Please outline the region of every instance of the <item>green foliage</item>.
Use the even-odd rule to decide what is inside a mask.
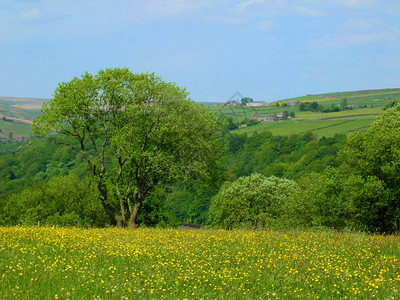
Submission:
[[[392,108],[398,105],[399,101],[397,100],[391,100],[387,102],[386,102],[383,108],[383,110],[388,110],[386,109]]]
[[[340,109],[337,105],[332,103],[330,107],[327,107],[315,101],[311,101],[313,102],[302,102],[300,105],[299,110],[302,111],[310,111],[317,112],[317,111],[325,113],[333,112],[337,112],[341,110]]]
[[[29,142],[23,141],[14,141],[11,143],[0,143],[0,184],[2,188],[0,190],[0,202],[12,194],[18,193],[40,181],[46,181],[51,177],[55,175],[66,175],[72,173],[79,176],[83,176],[88,174],[86,167],[82,160],[78,157],[65,146],[58,146],[43,139]]]
[[[213,197],[209,212],[209,222],[211,225],[229,229],[240,227],[263,227],[276,225],[282,213],[282,207],[289,196],[297,190],[297,184],[293,181],[272,176],[268,177],[258,174],[252,174],[251,176],[239,178],[236,182],[225,183],[217,195]]]
[[[252,102],[253,102],[253,99],[249,97],[243,97],[241,100],[241,104],[245,106],[247,103]]]
[[[379,226],[380,230],[387,231],[398,229],[396,224],[400,216],[400,203],[396,200],[400,195],[399,191],[400,181],[400,142],[399,138],[400,134],[400,106],[398,106],[388,109],[381,115],[376,120],[368,131],[364,133],[353,133],[348,138],[348,144],[343,152],[344,159],[360,173],[365,178],[372,176],[380,180],[384,185],[390,195],[384,198],[384,201],[380,201],[375,205],[380,205],[379,213],[381,222]]]
[[[6,199],[1,213],[3,225],[15,225],[19,224],[32,225],[42,224],[47,225],[69,226],[86,225],[99,227],[107,224],[107,217],[101,207],[100,203],[96,200],[98,196],[95,184],[88,177],[82,179],[74,175],[68,176],[54,176],[45,184],[40,182],[18,194],[12,195]]]
[[[285,204],[285,210],[284,208],[286,222],[291,226],[312,226],[342,229],[349,225],[349,220],[352,212],[350,204],[349,197],[345,191],[343,181],[343,177],[335,170],[331,168],[327,168],[323,173],[313,173],[303,178],[299,182],[300,188],[296,194],[292,194],[290,198]]]
[[[208,212],[212,197],[219,192],[220,185],[218,182],[202,183],[197,181],[193,181],[185,185],[177,183],[172,188],[171,186],[169,192],[166,188],[162,197],[165,197],[165,210],[170,224],[186,223],[197,224],[205,224],[208,218]]]
[[[346,174],[332,168],[327,168],[324,172],[310,174],[299,181],[299,190],[289,198],[284,207],[284,216],[288,226],[294,227],[298,226],[305,227],[321,227],[341,229],[348,228],[366,231],[384,231],[390,221],[384,214],[386,203],[390,197],[384,187],[384,183],[375,177],[370,177],[364,178],[360,175]]]
[[[227,167],[227,179],[234,180],[242,176],[248,176],[254,173],[258,173],[268,176],[275,176],[296,179],[313,172],[322,172],[326,166],[339,167],[342,163],[342,159],[337,158],[337,154],[344,146],[346,139],[346,135],[337,135],[331,138],[324,138],[317,140],[313,134],[309,133],[302,135],[280,136],[274,136],[270,133],[265,131],[247,138],[245,135],[227,135],[228,151],[223,158]]]
[[[386,189],[384,182],[373,176],[363,177],[359,175],[355,175],[348,177],[346,183],[348,190],[348,196],[352,203],[353,209],[352,217],[355,229],[372,232],[385,232],[393,230],[395,227],[393,215],[394,211],[388,210],[391,201],[397,201],[393,197],[390,190]]]
[[[188,98],[188,92],[172,83],[168,83],[153,74],[134,74],[126,68],[100,70],[96,76],[86,73],[80,78],[76,77],[68,83],[60,83],[52,99],[43,106],[42,113],[33,123],[33,132],[39,136],[47,136],[57,142],[66,144],[81,154],[85,158],[96,181],[102,205],[115,224],[122,226],[136,227],[138,214],[145,198],[151,194],[157,186],[166,182],[181,179],[185,180],[191,177],[207,177],[208,171],[221,150],[219,123],[217,117],[207,109],[196,104]],[[116,197],[109,197],[110,181],[115,184]],[[114,167],[110,169],[106,162],[115,162]]]
[[[347,109],[347,107],[348,103],[347,98],[345,98],[341,101],[340,106],[341,110],[343,110]]]

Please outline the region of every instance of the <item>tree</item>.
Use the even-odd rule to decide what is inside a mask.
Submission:
[[[342,154],[345,159],[349,164],[357,169],[363,177],[372,176],[383,182],[384,186],[391,193],[388,193],[385,200],[380,201],[380,220],[386,220],[385,223],[380,225],[381,231],[389,231],[399,227],[400,209],[400,188],[400,138],[400,106],[396,106],[388,109],[378,117],[367,132],[356,132],[351,134],[348,138],[346,147]]]
[[[244,227],[267,226],[276,225],[280,218],[282,211],[282,206],[289,196],[298,189],[297,184],[293,181],[286,179],[281,179],[274,176],[268,177],[258,174],[253,174],[250,176],[242,177],[234,182],[228,182],[224,184],[220,191],[212,200],[209,212],[209,221],[212,225],[229,229],[237,227]]]
[[[343,110],[347,109],[348,101],[347,103],[347,98],[346,98],[342,99],[342,100],[340,104],[341,111],[342,110]]]
[[[241,100],[241,104],[244,106],[247,106],[245,105],[249,102],[253,102],[253,99],[249,97],[243,97]]]
[[[386,110],[395,106],[398,104],[398,100],[391,100],[387,102],[386,102],[383,108],[383,110]]]
[[[286,222],[291,226],[306,226],[304,227],[321,226],[331,228],[341,229],[345,227],[350,223],[349,218],[352,212],[349,199],[350,195],[345,190],[343,181],[344,181],[342,174],[332,168],[328,167],[322,173],[312,173],[302,177],[298,182],[300,189],[290,197],[284,204],[283,210]]]
[[[174,84],[166,82],[152,74],[134,74],[126,68],[100,70],[96,76],[87,73],[66,83],[60,83],[51,100],[43,105],[42,112],[33,123],[34,134],[38,136],[46,136],[58,143],[66,144],[84,156],[96,181],[102,205],[115,224],[121,227],[137,228],[137,217],[144,200],[159,184],[179,178],[187,179],[195,176],[206,177],[210,166],[215,160],[221,148],[219,134],[218,118],[207,109],[196,104],[188,98],[188,93]],[[118,166],[113,170],[112,165]]]
[[[80,178],[74,175],[60,177],[56,176],[52,177],[47,183],[39,182],[17,194],[9,196],[3,209],[3,215],[1,218],[5,225],[16,225],[20,224],[29,225],[37,225],[39,220],[41,224],[51,225],[70,226],[78,225],[103,226],[107,223],[108,217],[102,209],[100,203],[96,201],[97,190],[94,182],[89,177]]]

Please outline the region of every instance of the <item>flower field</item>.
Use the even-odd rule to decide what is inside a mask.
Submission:
[[[27,227],[0,227],[0,299],[295,299],[400,299],[400,237],[321,231],[244,231],[165,229],[140,229],[132,231],[116,229],[41,228]]]

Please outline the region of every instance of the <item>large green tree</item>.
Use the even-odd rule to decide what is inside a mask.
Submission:
[[[46,136],[59,143],[67,144],[84,156],[96,181],[102,205],[115,224],[121,227],[137,228],[137,218],[144,200],[154,189],[157,185],[180,178],[187,179],[191,177],[206,177],[221,148],[218,118],[206,108],[198,105],[189,99],[186,91],[172,83],[168,83],[153,74],[134,74],[126,68],[100,70],[96,76],[86,73],[80,78],[76,77],[69,82],[59,84],[52,99],[43,105],[42,114],[33,122],[33,131],[38,136]],[[118,166],[111,169],[111,165]]]
[[[357,132],[350,135],[347,140],[348,144],[346,148],[343,152],[343,156],[349,164],[353,166],[365,177],[372,176],[383,182],[384,186],[387,191],[385,198],[379,200],[379,205],[380,209],[378,211],[380,220],[385,220],[385,222],[379,226],[381,231],[389,231],[399,227],[400,209],[400,112],[400,106],[396,106],[388,109],[378,117],[367,132]]]

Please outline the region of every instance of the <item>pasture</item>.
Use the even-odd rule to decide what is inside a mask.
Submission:
[[[132,231],[117,229],[47,228],[22,227],[0,227],[0,299],[296,299],[398,299],[400,295],[400,237],[329,231],[272,230],[260,231],[239,230],[229,231],[220,230],[150,229],[142,228]]]
[[[347,134],[354,131],[366,131],[379,114],[383,112],[381,105],[374,107],[364,108],[327,113],[304,111],[299,111],[299,107],[262,107],[258,108],[240,107],[222,107],[214,108],[216,112],[230,118],[237,123],[243,122],[245,119],[249,119],[252,114],[275,114],[285,110],[289,112],[295,112],[295,118],[286,120],[281,120],[277,122],[271,122],[259,123],[255,125],[241,128],[231,131],[234,134],[252,134],[256,132],[269,131],[274,135],[281,135],[300,134],[308,132],[312,132],[318,136],[332,137],[336,134]]]
[[[368,129],[370,125],[383,110],[384,105],[388,100],[400,99],[400,89],[383,89],[379,90],[368,90],[348,92],[343,92],[309,95],[276,101],[265,107],[249,107],[241,106],[237,107],[221,106],[215,106],[211,108],[219,114],[229,118],[235,123],[239,124],[246,121],[254,114],[276,114],[286,110],[290,113],[295,113],[295,118],[288,120],[283,120],[276,122],[263,123],[248,127],[243,126],[231,132],[237,134],[242,133],[251,134],[262,131],[269,131],[274,135],[281,135],[300,134],[308,132],[312,132],[319,137],[331,137],[337,134],[346,134],[356,131],[364,131]],[[344,99],[349,103],[357,103],[359,109],[348,109],[337,112],[322,112],[300,111],[298,106],[282,106],[289,101],[312,102],[317,102],[325,107],[340,106]]]

